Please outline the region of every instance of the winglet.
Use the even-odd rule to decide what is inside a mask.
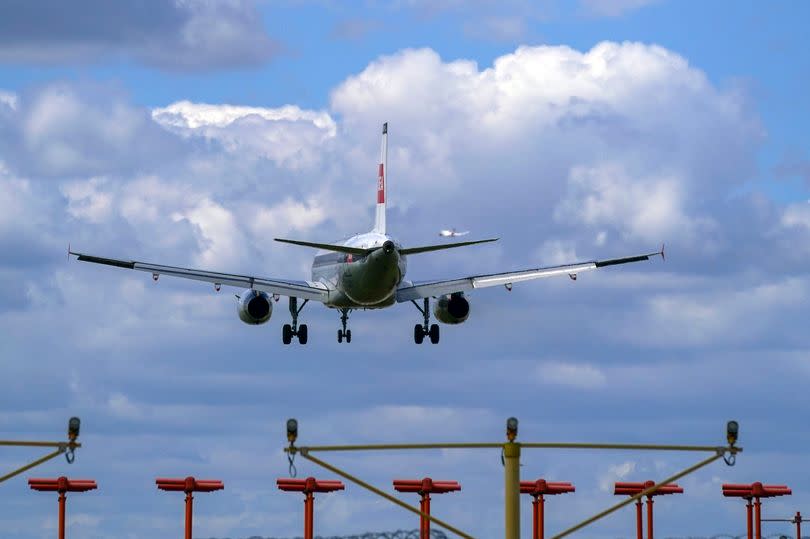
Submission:
[[[663,261],[666,261],[665,250],[665,243],[662,243],[662,245],[660,253],[659,253],[662,258]]]

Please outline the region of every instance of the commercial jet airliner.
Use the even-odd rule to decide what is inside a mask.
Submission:
[[[282,325],[282,342],[289,345],[295,337],[300,344],[306,344],[308,337],[307,324],[298,324],[301,311],[309,301],[317,301],[340,312],[341,327],[337,333],[337,342],[351,342],[352,334],[348,326],[349,313],[358,309],[379,309],[405,302],[412,302],[423,316],[423,322],[414,326],[414,343],[421,344],[427,336],[432,344],[439,343],[440,326],[431,323],[430,299],[435,299],[433,313],[438,321],[448,324],[460,324],[467,320],[470,313],[470,305],[465,293],[478,288],[502,286],[511,291],[513,283],[558,275],[566,275],[575,280],[578,273],[604,267],[649,260],[653,256],[665,256],[663,251],[633,256],[489,274],[463,276],[453,279],[412,282],[406,279],[406,258],[411,255],[496,241],[498,238],[411,247],[404,247],[386,232],[387,152],[387,122],[382,127],[381,159],[378,168],[375,224],[370,232],[357,235],[338,243],[322,243],[276,238],[276,241],[322,250],[313,259],[311,281],[287,280],[254,276],[222,273],[102,257],[69,251],[81,261],[90,262],[151,273],[156,282],[161,274],[212,283],[217,292],[223,285],[246,289],[237,296],[237,314],[244,323],[255,325],[264,324],[272,317],[273,303],[283,296],[288,297],[291,323]]]

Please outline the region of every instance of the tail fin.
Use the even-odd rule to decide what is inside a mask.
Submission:
[[[376,213],[375,218],[374,232],[382,234],[386,234],[386,205],[387,183],[387,174],[388,170],[387,161],[387,151],[388,125],[387,122],[383,124],[382,133],[381,154],[378,172]]]

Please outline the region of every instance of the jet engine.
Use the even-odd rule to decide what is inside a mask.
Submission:
[[[270,295],[264,292],[248,289],[239,297],[237,309],[239,317],[243,322],[252,325],[258,325],[267,322],[271,317],[273,308],[272,299]]]
[[[470,312],[470,308],[469,301],[464,297],[463,293],[460,292],[442,296],[434,303],[434,315],[440,321],[446,324],[460,324],[467,320]]]

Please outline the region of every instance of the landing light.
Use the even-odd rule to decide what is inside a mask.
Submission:
[[[506,432],[509,442],[513,442],[517,436],[518,430],[518,419],[514,417],[507,418],[506,427]]]
[[[292,443],[296,441],[298,432],[298,424],[296,419],[287,419],[287,435],[288,441]]]
[[[739,427],[737,421],[731,420],[733,421],[728,421],[727,426],[727,440],[730,446],[734,446],[737,440]]]
[[[70,417],[68,425],[68,437],[71,442],[73,442],[78,438],[80,431],[80,427],[81,423],[79,417]]]

